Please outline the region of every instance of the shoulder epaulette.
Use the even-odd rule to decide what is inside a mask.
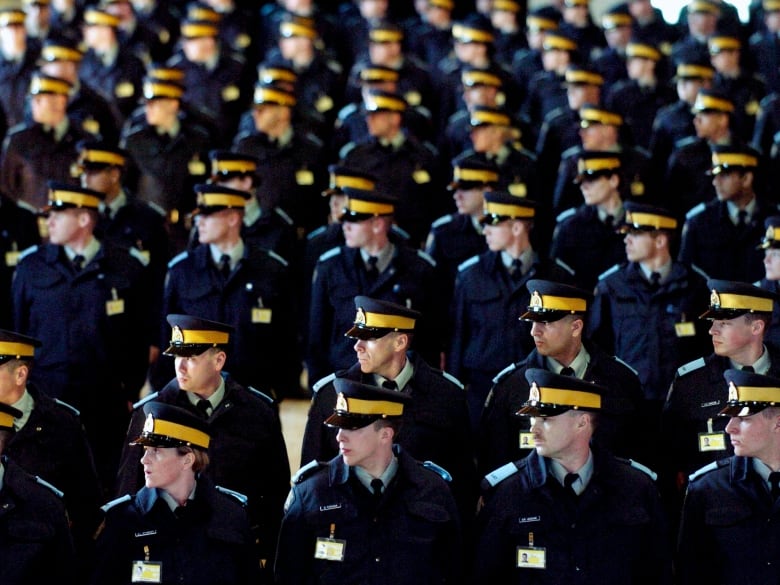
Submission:
[[[441,373],[443,377],[457,386],[461,389],[465,389],[465,387],[463,383],[457,378],[451,374],[447,372],[442,370]]]
[[[432,155],[437,156],[439,155],[439,151],[437,147],[432,143],[429,141],[422,141],[422,146],[428,150]]]
[[[70,411],[75,414],[75,415],[80,417],[80,411],[73,406],[59,399],[55,398],[54,400],[58,405],[62,406]]]
[[[679,367],[677,371],[677,376],[682,376],[686,374],[700,369],[705,366],[705,358],[701,357]]]
[[[436,262],[430,255],[425,252],[421,250],[417,250],[417,253],[418,257],[425,261],[433,267],[436,267]]]
[[[698,204],[689,210],[686,214],[686,219],[690,219],[703,212],[706,208],[706,204],[703,202]]]
[[[335,378],[337,374],[333,373],[319,380],[313,385],[312,390],[315,394],[325,385],[332,382]]]
[[[635,151],[640,153],[648,158],[652,156],[652,154],[647,148],[640,146],[635,146],[634,149]]]
[[[313,460],[308,463],[299,469],[293,476],[291,480],[292,484],[298,484],[305,480],[322,467],[327,466],[327,463],[322,462],[315,460]]]
[[[567,219],[575,214],[577,210],[577,208],[571,208],[569,209],[564,211],[559,214],[556,218],[556,222],[560,223],[561,222]]]
[[[356,146],[356,144],[353,140],[342,147],[339,151],[339,159],[344,159]]]
[[[483,483],[486,483],[490,487],[494,487],[506,479],[510,477],[519,471],[518,467],[514,462],[510,462],[494,470],[483,477]]]
[[[495,384],[497,383],[504,377],[515,370],[517,367],[515,363],[513,363],[506,367],[502,370],[493,378],[492,382]]]
[[[52,484],[43,479],[39,476],[36,475],[35,478],[36,483],[47,488],[60,498],[64,498],[64,492],[60,490]]]
[[[479,256],[477,255],[468,259],[461,263],[458,267],[458,272],[462,272],[479,262]]]
[[[184,251],[179,254],[170,260],[168,264],[168,268],[171,268],[183,260],[188,257],[189,253],[188,251]]]
[[[256,395],[265,401],[272,405],[276,402],[272,397],[257,389],[251,386],[247,386],[247,390],[252,393]]]
[[[326,232],[328,228],[328,226],[322,226],[318,228],[309,233],[306,238],[309,241],[318,236]]]
[[[248,497],[242,493],[223,487],[224,486],[215,485],[216,490],[224,494],[231,496],[244,506],[246,506],[248,502]]]
[[[637,370],[629,364],[617,356],[612,356],[614,360],[628,368],[631,372],[638,376],[639,375]]]
[[[319,261],[322,262],[326,261],[332,258],[341,254],[341,247],[335,247],[325,252],[319,257]]]
[[[431,228],[434,229],[442,226],[452,222],[453,221],[453,217],[452,213],[439,218],[432,223]]]
[[[20,252],[18,257],[17,262],[19,262],[24,259],[24,258],[37,251],[39,247],[40,246],[34,245],[27,248]]]
[[[337,115],[337,119],[343,122],[347,117],[354,113],[358,110],[358,104],[352,103],[345,106],[339,111]]]
[[[292,226],[294,222],[287,212],[282,209],[276,206],[273,211],[278,216],[282,219],[283,222],[289,226]]]
[[[422,105],[418,105],[413,107],[414,111],[416,112],[428,120],[431,120],[433,117],[432,112],[426,107]]]
[[[313,133],[308,132],[305,134],[305,138],[316,146],[320,148],[324,146],[324,143],[322,139]]]
[[[617,457],[617,459],[644,473],[650,477],[653,481],[657,481],[657,474],[648,467],[632,459],[626,459]]]
[[[452,482],[452,477],[450,473],[445,469],[431,461],[427,460],[420,464],[425,468],[432,471],[441,477],[444,481],[448,482]]]
[[[696,265],[691,263],[690,268],[705,279],[705,280],[709,280],[710,276],[702,269]]]
[[[157,398],[160,392],[155,392],[146,396],[132,405],[133,410],[139,408],[145,404]]]
[[[268,252],[268,256],[281,263],[285,267],[289,266],[289,264],[287,260],[286,260],[281,256],[277,253],[270,249],[266,251]]]
[[[561,160],[568,158],[568,157],[578,153],[583,148],[579,146],[573,146],[568,148],[561,153]]]
[[[141,251],[134,247],[130,247],[129,250],[131,256],[137,260],[144,266],[148,266],[149,260],[146,255],[144,255]]]
[[[680,139],[674,143],[674,149],[676,150],[680,148],[687,146],[699,140],[699,138],[695,136],[689,136]]]
[[[608,269],[598,276],[598,280],[600,281],[606,278],[621,269],[621,264],[619,264],[619,263],[614,265]]]
[[[728,459],[722,459],[710,463],[690,474],[688,478],[689,482],[692,482],[698,478],[712,471],[724,466],[728,464]]]
[[[327,67],[337,74],[341,74],[343,72],[343,68],[341,64],[338,62],[334,60],[328,60],[326,63]]]
[[[133,496],[126,494],[109,502],[104,505],[100,508],[104,513],[108,512],[110,509],[118,505],[131,500]]]
[[[561,260],[555,257],[554,261],[556,265],[557,265],[572,276],[576,275],[575,274],[575,270],[570,266]]]

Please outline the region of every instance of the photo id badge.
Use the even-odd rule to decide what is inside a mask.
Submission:
[[[722,451],[726,451],[726,441],[724,432],[704,432],[698,434],[699,452]]]
[[[256,307],[252,309],[252,323],[257,324],[270,324],[272,321],[272,310],[268,308]]]
[[[346,544],[346,541],[337,539],[318,537],[316,543],[314,558],[324,560],[340,562],[344,562],[344,556]]]
[[[675,323],[675,332],[677,337],[689,337],[694,336],[696,332],[694,323],[689,321]]]
[[[125,310],[124,303],[124,299],[116,299],[114,300],[110,300],[106,302],[106,315],[111,316],[123,314]]]
[[[517,568],[542,569],[546,569],[546,549],[539,547],[523,547],[517,546],[516,563]]]
[[[535,443],[533,435],[531,432],[522,432],[522,430],[519,434],[519,447],[522,449],[531,449],[535,448]]]
[[[162,583],[161,575],[162,575],[162,562],[140,561],[133,561],[132,566],[131,583]]]

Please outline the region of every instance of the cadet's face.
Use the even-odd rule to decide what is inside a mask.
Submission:
[[[369,54],[371,62],[380,65],[387,65],[395,62],[401,54],[401,44],[396,42],[378,43],[373,42],[369,44]]]
[[[725,114],[723,114],[712,112],[699,112],[694,117],[694,125],[696,133],[699,138],[711,139],[715,137],[715,133],[721,128]]]
[[[366,117],[366,121],[369,133],[371,136],[379,138],[392,138],[400,122],[400,116],[397,112],[381,111],[369,113]]]
[[[709,36],[714,33],[717,21],[717,16],[713,14],[698,12],[693,13],[689,13],[687,22],[691,34],[702,36]]]
[[[183,39],[181,44],[185,57],[190,61],[196,63],[202,63],[213,57],[217,48],[216,39],[213,37],[198,37],[196,38]]]
[[[740,52],[735,50],[723,50],[719,52],[711,55],[711,61],[712,65],[717,71],[726,73],[733,72],[739,69]]]
[[[199,243],[204,244],[220,243],[227,237],[230,232],[231,223],[231,215],[236,214],[235,210],[225,210],[199,216],[197,223]]]
[[[173,99],[163,98],[158,98],[145,101],[145,115],[147,122],[150,126],[167,126],[170,122],[172,117],[175,117],[178,111],[178,101]]]
[[[180,455],[175,448],[149,447],[144,447],[144,454],[140,461],[143,466],[145,485],[148,488],[157,488],[166,489],[170,487],[179,479],[186,468],[187,455]]]
[[[755,457],[767,462],[772,456],[777,435],[780,430],[780,421],[777,416],[767,417],[764,413],[760,412],[753,415],[742,417],[731,417],[725,429],[729,436],[736,456]]]
[[[305,64],[309,62],[313,55],[313,41],[306,37],[284,37],[279,39],[279,48],[283,58],[290,60],[295,64]]]
[[[487,49],[485,45],[481,43],[470,43],[454,42],[454,50],[456,58],[462,63],[478,66],[484,64],[487,56]]]
[[[359,3],[359,10],[364,19],[381,19],[385,18],[388,10],[388,0],[361,0]]]
[[[373,225],[374,219],[369,219],[357,222],[351,221],[344,221],[342,224],[342,231],[344,235],[346,246],[352,248],[362,248],[373,242]]]
[[[572,84],[567,87],[567,98],[570,109],[577,111],[586,103],[598,103],[600,90],[597,86],[586,84]]]
[[[679,79],[676,85],[678,97],[679,99],[688,103],[693,104],[699,91],[704,85],[702,81],[695,79]]]
[[[627,259],[632,262],[640,262],[648,260],[654,257],[656,243],[656,239],[651,232],[635,230],[637,231],[629,231],[624,238],[625,248]]]
[[[81,186],[104,193],[108,193],[112,185],[112,168],[105,168],[103,169],[85,169],[80,176]]]
[[[56,126],[66,118],[67,96],[54,94],[38,94],[33,96],[30,102],[31,106],[31,113],[34,121],[41,124],[52,126]]]
[[[722,201],[728,201],[733,199],[742,193],[743,189],[743,176],[740,172],[734,171],[725,171],[713,176],[712,182],[715,188],[717,198]]]
[[[75,237],[81,228],[79,218],[82,213],[74,209],[65,209],[58,211],[51,211],[46,220],[49,233],[49,239],[52,244],[63,245],[70,243]]]
[[[89,25],[84,27],[84,42],[88,47],[97,51],[105,51],[113,45],[114,35],[114,31],[110,26],[94,25]]]
[[[604,175],[593,178],[589,178],[581,182],[580,187],[584,200],[587,205],[600,205],[606,203],[614,193],[610,178]]]
[[[509,247],[512,241],[512,232],[514,221],[510,220],[505,220],[496,225],[488,225],[484,226],[484,234],[488,248],[492,251],[502,251]]]
[[[458,213],[469,215],[481,215],[484,204],[484,187],[480,187],[469,189],[456,189],[453,196]]]
[[[767,29],[771,32],[775,32],[780,31],[780,11],[771,11],[773,12],[766,13],[764,18]]]
[[[188,357],[176,356],[175,361],[175,366],[177,382],[182,390],[205,395],[209,395],[218,387],[222,363],[223,365],[225,356],[224,352],[206,351],[199,355]]]
[[[630,40],[631,32],[632,30],[630,26],[620,26],[607,30],[605,33],[606,39],[609,46],[615,48],[624,48]]]
[[[634,57],[627,60],[627,72],[629,79],[636,80],[645,79],[654,76],[655,68],[655,62],[649,59]]]
[[[573,348],[577,346],[579,342],[579,333],[575,333],[575,329],[573,325],[575,317],[567,316],[559,320],[545,323],[543,322],[533,322],[531,333],[537,352],[542,356],[555,358],[569,354]]]
[[[468,87],[464,91],[464,101],[467,105],[492,106],[496,104],[496,97],[498,92],[498,88],[490,86],[480,85]]]
[[[373,423],[367,426],[356,430],[339,429],[336,437],[339,445],[340,453],[345,464],[349,466],[360,466],[366,468],[371,468],[373,463],[378,460],[381,441],[381,433],[386,429],[375,430]]]
[[[577,5],[579,6],[565,7],[563,11],[563,18],[565,22],[573,24],[576,27],[585,27],[588,23],[589,10],[587,6]]]
[[[746,347],[747,347],[753,338],[752,331],[752,324],[746,320],[744,316],[740,316],[732,319],[713,320],[709,330],[712,340],[714,353],[720,356],[733,357]]]
[[[362,372],[368,374],[376,373],[382,375],[387,373],[392,362],[393,356],[397,341],[398,333],[391,332],[377,339],[362,340],[358,339],[353,346]]]
[[[503,142],[502,138],[503,136],[501,127],[488,125],[473,127],[471,130],[470,137],[472,142],[473,148],[476,152],[490,152],[501,147]]]
[[[570,63],[570,56],[567,51],[559,50],[547,50],[542,52],[542,57],[543,69],[546,71],[554,71],[562,73]]]
[[[765,252],[764,258],[765,276],[767,280],[775,281],[780,280],[780,249],[768,248]]]
[[[329,205],[331,221],[335,222],[339,222],[348,198],[344,195],[338,194],[334,194],[330,196]]]
[[[45,62],[40,67],[40,71],[46,75],[59,78],[64,79],[74,84],[78,77],[78,66],[73,61],[56,61],[54,62]]]
[[[536,451],[541,456],[559,459],[564,456],[573,443],[578,417],[568,411],[556,416],[536,417],[531,417],[531,431],[534,437]]]
[[[584,150],[598,150],[605,149],[611,144],[615,143],[617,134],[616,127],[604,124],[591,124],[586,128],[580,128],[579,133]]]

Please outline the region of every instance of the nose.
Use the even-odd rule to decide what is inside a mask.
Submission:
[[[531,417],[530,422],[530,431],[532,432],[536,429],[538,428],[538,424],[540,423],[541,419],[540,417]]]
[[[346,440],[347,434],[344,430],[340,428],[336,436],[337,441],[340,442],[345,442]]]
[[[140,460],[141,464],[146,464],[147,460],[148,462],[148,457],[149,451],[145,449],[142,456]]]
[[[543,329],[543,325],[545,324],[538,322],[534,321],[531,330],[531,334],[534,338],[535,337],[542,334]]]
[[[725,431],[730,435],[736,434],[738,427],[737,421],[738,421],[737,417],[730,417],[729,421],[725,427]]]
[[[364,351],[365,349],[365,341],[360,339],[357,339],[353,347],[353,349],[357,352]]]

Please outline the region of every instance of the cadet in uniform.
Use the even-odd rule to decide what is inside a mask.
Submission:
[[[336,378],[332,384],[338,399],[329,401],[333,412],[323,423],[338,430],[339,454],[325,464],[313,461],[296,475],[285,507],[275,568],[277,584],[294,585],[332,580],[345,584],[360,583],[428,585],[432,583],[455,584],[464,582],[463,546],[458,512],[444,477],[450,475],[430,462],[421,463],[398,442],[414,397],[404,393],[379,388],[344,378]]]
[[[764,251],[764,265],[765,273],[763,278],[754,284],[759,287],[775,294],[780,298],[780,250],[780,216],[770,216],[764,222],[766,232],[759,247]],[[765,336],[766,341],[775,346],[780,347],[780,302],[774,308],[772,320]]]
[[[24,24],[25,14],[23,10],[7,6],[0,10],[0,40],[2,44],[0,51],[0,82],[2,86],[0,93],[0,103],[1,117],[0,130],[3,134],[11,127],[23,122],[24,109],[31,79],[36,67],[36,59],[38,55],[38,47],[27,41]]]
[[[24,470],[15,462],[4,454],[9,438],[13,436],[15,420],[23,416],[16,408],[0,403],[0,511],[0,529],[3,535],[0,551],[0,579],[4,585],[26,585],[34,583],[61,583],[65,585],[75,585],[82,582],[84,575],[78,575],[73,544],[68,526],[68,519],[62,499],[62,493],[57,488]]]
[[[638,448],[642,438],[637,423],[641,414],[642,394],[639,381],[634,370],[590,341],[586,325],[588,311],[592,304],[592,294],[574,287],[548,280],[531,279],[525,284],[531,294],[527,310],[518,317],[531,325],[530,333],[535,347],[525,359],[509,365],[495,377],[481,417],[478,436],[478,460],[480,470],[485,473],[525,456],[534,445],[527,418],[515,415],[527,399],[529,386],[524,373],[531,368],[542,368],[558,374],[573,376],[602,385],[604,389],[604,404],[593,440],[602,447],[618,455],[635,458],[642,455]]]
[[[485,192],[484,217],[482,221],[488,250],[463,262],[458,269],[451,311],[453,331],[447,359],[447,368],[467,383],[472,428],[476,428],[492,379],[507,364],[525,358],[533,347],[528,325],[517,326],[515,320],[528,306],[529,294],[524,285],[530,278],[549,278],[555,280],[572,280],[573,274],[568,267],[540,258],[532,247],[531,238],[537,206],[533,200],[514,196],[504,191]]]
[[[11,327],[13,323],[11,296],[11,285],[14,272],[22,251],[40,242],[38,220],[35,214],[29,210],[16,204],[13,200],[0,193],[0,327]]]
[[[134,431],[132,445],[136,456],[143,446],[143,456],[139,458],[144,469],[145,485],[132,495],[128,494],[103,506],[105,521],[97,542],[96,566],[91,581],[93,585],[150,582],[172,585],[176,583],[201,584],[249,585],[258,582],[258,570],[253,553],[253,541],[246,509],[246,496],[215,485],[211,480],[209,452],[215,432],[204,419],[188,410],[160,402],[149,402],[143,408],[145,419],[141,432]]]
[[[246,495],[252,533],[255,544],[255,556],[263,566],[273,559],[284,499],[289,487],[289,462],[279,420],[270,398],[254,389],[240,385],[224,369],[232,328],[227,325],[185,315],[168,315],[168,321],[172,327],[171,343],[165,353],[175,357],[176,378],[158,393],[153,393],[135,405],[127,434],[128,441],[142,434],[149,408],[160,403],[177,406],[200,418],[205,425],[207,419],[211,441],[209,449],[211,462],[201,475],[218,484]],[[125,443],[117,484],[117,494],[135,493],[144,481],[139,461],[143,453],[139,445]],[[206,572],[210,577],[210,584],[217,579],[210,572]],[[254,464],[259,467],[249,471]]]
[[[710,582],[733,583],[770,583],[780,579],[775,559],[778,553],[777,501],[780,496],[780,442],[776,429],[780,421],[780,379],[737,370],[729,369],[724,374],[723,386],[728,385],[728,403],[718,414],[722,417],[729,417],[725,430],[734,446],[734,455],[711,464],[692,474],[685,499],[677,553],[677,578],[681,585]]]
[[[618,458],[589,444],[604,405],[604,386],[532,367],[524,374],[530,387],[528,400],[517,414],[530,417],[535,448],[528,456],[488,474],[483,482],[488,488],[484,496],[485,504],[478,517],[478,539],[472,582],[476,584],[527,583],[558,584],[572,582],[587,584],[668,584],[672,582],[671,555],[665,521],[653,473],[643,466]]]
[[[715,200],[700,204],[688,212],[683,230],[679,258],[682,262],[699,266],[709,277],[750,282],[760,279],[763,273],[762,254],[757,248],[765,231],[763,224],[765,217],[777,213],[777,206],[756,194],[759,154],[748,147],[726,146],[713,146],[710,156],[710,170],[705,176],[710,177],[717,196]]]

